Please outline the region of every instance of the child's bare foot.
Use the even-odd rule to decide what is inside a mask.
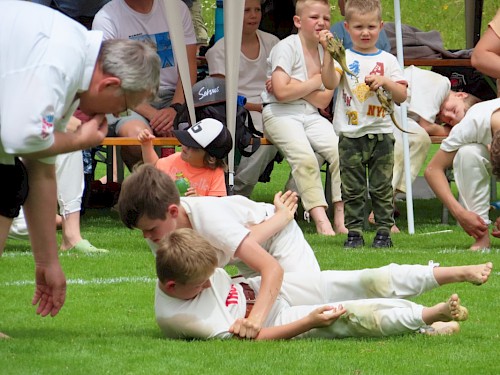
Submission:
[[[9,339],[10,337],[6,335],[1,332],[0,333],[0,340],[3,339]]]
[[[467,320],[468,316],[468,311],[465,307],[460,305],[460,300],[457,294],[453,294],[447,302],[442,302],[435,305],[431,307],[427,307],[423,309],[422,314],[422,319],[427,325],[431,325],[437,322],[462,321]]]
[[[458,321],[464,321],[468,319],[468,311],[466,307],[462,306],[461,307],[460,300],[457,294],[452,294],[447,302],[449,315],[451,319],[451,320]]]
[[[431,336],[440,335],[451,335],[459,332],[460,328],[459,323],[455,321],[451,321],[447,322],[438,321],[425,328],[422,328],[420,332],[427,335]]]
[[[348,232],[348,230],[343,223],[340,225],[336,225],[334,222],[334,230],[336,234],[347,234]]]
[[[475,251],[479,251],[487,249],[489,249],[491,245],[490,237],[488,232],[485,236],[478,238],[470,248],[470,250]]]
[[[465,280],[475,285],[481,285],[487,282],[492,270],[493,266],[492,262],[488,262],[484,264],[464,266],[465,276]]]
[[[321,221],[316,222],[316,229],[318,234],[320,234],[330,236],[335,236],[335,232],[332,227],[331,223],[328,221],[323,221],[319,220]]]

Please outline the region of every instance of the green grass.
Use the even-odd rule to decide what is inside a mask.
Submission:
[[[316,374],[320,373],[357,374],[500,374],[500,363],[498,353],[500,330],[499,274],[496,270],[488,283],[480,288],[465,284],[444,286],[414,300],[429,305],[444,300],[453,292],[457,292],[470,310],[470,319],[462,324],[462,333],[451,337],[429,337],[410,335],[379,339],[307,340],[267,342],[229,341],[225,342],[175,341],[162,339],[154,319],[154,263],[152,255],[139,232],[125,229],[112,210],[89,210],[82,220],[82,234],[94,244],[112,250],[108,255],[98,256],[63,254],[60,259],[68,281],[67,302],[56,318],[39,318],[30,303],[33,291],[34,266],[29,243],[9,240],[0,264],[0,331],[10,334],[14,339],[0,341],[0,374],[15,374]],[[414,202],[416,235],[403,233],[394,236],[395,247],[387,250],[373,250],[369,247],[348,252],[341,247],[345,236],[330,238],[315,235],[313,224],[300,222],[307,239],[315,250],[322,269],[350,269],[381,266],[390,263],[426,263],[431,259],[444,265],[480,263],[490,260],[500,266],[499,241],[495,241],[491,253],[473,253],[466,250],[472,240],[457,225],[440,225],[441,204],[435,200],[418,200]],[[425,29],[441,29],[446,48],[463,48],[463,1],[425,1],[402,1],[403,22]],[[271,202],[274,192],[283,188],[289,168],[284,164],[274,170],[271,183],[258,185],[252,198]],[[485,0],[485,20],[490,20],[496,10],[495,2]],[[384,0],[384,20],[391,21],[392,2]],[[406,229],[406,208],[401,204],[402,214],[398,222],[401,229]],[[374,234],[371,230],[365,235],[369,242]],[[446,233],[425,234],[444,230],[452,230]],[[105,174],[100,166],[98,174]],[[203,4],[215,2],[203,0]]]
[[[82,234],[94,244],[112,250],[108,255],[86,256],[75,254],[62,254],[60,258],[68,280],[67,302],[56,318],[39,318],[30,304],[33,291],[33,263],[29,243],[9,239],[6,251],[0,261],[0,329],[14,338],[0,342],[0,367],[2,374],[52,374],[56,373],[83,374],[215,374],[223,373],[254,374],[315,374],[320,372],[348,374],[498,374],[500,369],[497,352],[499,341],[500,323],[498,319],[500,282],[497,270],[488,283],[480,287],[464,284],[449,285],[420,296],[414,300],[429,306],[443,300],[456,291],[470,310],[470,319],[462,324],[462,333],[452,337],[429,337],[410,335],[378,339],[308,340],[285,342],[250,342],[246,341],[184,342],[163,339],[154,320],[154,259],[139,231],[128,230],[119,222],[116,212],[109,210],[88,210],[82,220]],[[395,247],[387,250],[374,250],[369,247],[346,252],[342,246],[345,236],[329,238],[314,234],[313,223],[299,222],[323,269],[351,269],[382,266],[388,263],[426,263],[431,259],[444,265],[469,264],[489,261],[500,264],[499,242],[494,243],[491,253],[473,253],[466,250],[472,240],[456,225],[443,225],[439,223],[441,205],[435,200],[415,200],[416,234],[412,236],[404,233],[394,236]],[[289,168],[283,164],[276,167],[270,183],[258,185],[254,195],[255,199],[271,201],[273,192],[283,188]],[[405,209],[402,204],[402,216],[398,223],[403,230],[406,226]],[[365,235],[370,242],[374,234],[370,229]],[[425,234],[449,229],[449,233]]]

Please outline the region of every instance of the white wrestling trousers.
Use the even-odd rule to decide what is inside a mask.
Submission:
[[[488,149],[485,145],[479,144],[469,144],[460,147],[453,161],[453,169],[455,181],[459,192],[460,202],[464,208],[477,214],[484,220],[486,224],[490,224],[489,214],[490,206],[490,188],[491,168]]]
[[[65,154],[61,154],[56,157],[55,163],[57,187],[57,197],[60,215],[64,217],[69,214],[81,210],[81,205],[84,186],[83,159],[82,151],[76,151]],[[9,238],[21,239],[25,239],[29,236],[23,210],[21,209],[19,216],[13,220],[9,234]]]
[[[410,173],[412,182],[414,181],[426,159],[427,154],[431,144],[430,138],[426,130],[422,128],[419,124],[412,119],[408,117],[407,122],[408,128],[406,129],[414,134],[408,134],[409,151]],[[393,178],[392,183],[393,189],[405,193],[406,191],[406,182],[404,164],[403,133],[394,126],[394,133],[395,138],[394,151],[394,157]]]
[[[341,303],[347,310],[347,314],[329,327],[311,330],[301,337],[328,337],[332,338],[366,336],[382,336],[413,331],[424,325],[422,318],[423,307],[404,299],[414,297],[439,286],[433,275],[434,265],[403,265],[391,264],[380,268],[348,271],[323,271],[319,273],[286,273],[279,296],[265,323],[267,327],[287,324],[302,318],[318,307],[326,305],[337,306]],[[246,280],[256,292],[260,286],[260,277]]]

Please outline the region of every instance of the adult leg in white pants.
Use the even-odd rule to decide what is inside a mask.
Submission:
[[[87,253],[100,253],[107,252],[107,250],[97,248],[88,241],[82,238],[80,230],[80,214],[82,197],[84,185],[83,166],[82,151],[76,151],[70,153],[58,155],[55,162],[57,186],[57,198],[62,219],[62,239],[60,250],[72,250],[81,251]],[[9,237],[17,239],[29,239],[29,234],[22,209],[20,214],[13,222],[11,226]]]
[[[460,147],[455,156],[453,163],[454,178],[459,192],[460,202],[466,209],[479,215],[486,224],[490,224],[489,214],[490,204],[490,177],[491,168],[489,154],[487,147],[481,144],[469,144]],[[477,250],[490,248],[491,243],[488,231],[483,237],[478,238],[470,248],[472,250]]]

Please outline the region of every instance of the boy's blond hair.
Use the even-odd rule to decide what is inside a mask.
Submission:
[[[119,214],[122,221],[128,228],[132,228],[136,227],[138,220],[144,216],[154,220],[158,219],[165,220],[167,208],[172,204],[180,204],[180,198],[178,190],[172,179],[165,173],[161,171],[151,164],[143,164],[135,167],[133,172],[123,181],[117,205]]]
[[[312,3],[317,2],[322,3],[328,6],[330,6],[329,1],[327,0],[297,0],[296,3],[295,10],[295,14],[299,16],[300,16],[303,10],[307,5],[307,3]]]
[[[163,283],[169,280],[173,280],[182,284],[199,281],[207,279],[211,276],[218,264],[218,250],[199,234],[192,229],[182,228],[173,231],[161,242],[156,254],[156,270],[158,279]]]
[[[350,21],[353,15],[358,14],[364,15],[370,13],[376,13],[380,22],[382,19],[382,9],[381,4],[379,0],[347,0],[345,6],[345,19],[348,23]]]

